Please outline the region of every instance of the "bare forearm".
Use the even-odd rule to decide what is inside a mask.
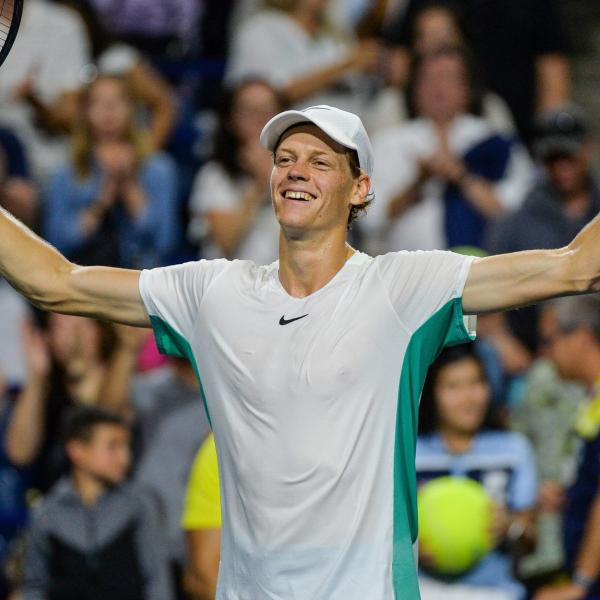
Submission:
[[[484,179],[471,175],[466,175],[462,183],[461,188],[466,198],[476,210],[486,218],[494,218],[499,216],[504,212],[504,208],[495,192],[493,185]]]
[[[42,443],[46,392],[44,379],[32,377],[19,396],[6,432],[5,449],[10,460],[15,466],[26,466],[32,463],[36,457]]]
[[[571,82],[569,62],[566,57],[558,54],[540,56],[537,61],[536,66],[538,87],[537,92],[537,106],[540,111],[555,109],[565,105],[569,100],[571,96]]]
[[[290,104],[294,104],[302,101],[308,97],[330,86],[335,84],[348,73],[352,65],[352,58],[349,59],[317,72],[297,79],[288,84],[282,91],[285,97]]]
[[[184,574],[183,583],[185,592],[194,600],[214,600],[216,592],[216,577],[210,581],[205,577],[193,570],[189,568]]]
[[[600,216],[596,216],[574,239],[567,247],[553,250],[537,250],[499,255],[476,260],[471,268],[463,294],[463,309],[469,314],[491,312],[519,307],[557,297],[600,291]]]
[[[130,395],[131,379],[137,363],[137,352],[122,345],[116,348],[111,359],[106,377],[100,393],[100,402],[104,407],[117,413],[128,419],[133,417],[133,412],[129,400]]]
[[[58,295],[54,290],[53,281],[72,268],[71,263],[64,258],[58,251],[35,234],[6,211],[0,207],[0,274],[14,287],[38,307],[50,309],[60,301]]]
[[[256,186],[252,186],[247,191],[242,201],[241,206],[239,211],[234,213],[213,213],[208,216],[211,230],[211,234],[215,242],[221,249],[226,257],[232,258],[243,241],[246,237],[256,217],[257,212],[264,197],[265,193]]]
[[[581,548],[576,563],[576,570],[593,580],[597,579],[600,575],[600,496],[597,496],[594,503],[587,521]]]
[[[0,207],[0,274],[16,289],[39,308],[67,314],[86,316],[138,326],[149,327],[149,321],[139,293],[139,272],[130,270],[104,267],[80,267],[70,262],[56,250]]]

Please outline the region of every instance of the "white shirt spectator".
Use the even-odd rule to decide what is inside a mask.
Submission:
[[[24,384],[27,376],[26,366],[22,344],[22,335],[21,331],[25,320],[31,317],[31,313],[27,304],[23,299],[4,279],[0,278],[0,313],[2,317],[0,321],[0,340],[2,340],[2,350],[0,354],[0,372],[10,386],[20,386]]]
[[[202,257],[207,258],[223,258],[223,251],[211,241],[204,215],[212,211],[237,211],[250,181],[249,177],[232,178],[218,162],[210,161],[200,170],[194,183],[190,203],[192,218],[190,225],[190,237],[194,242],[203,241]],[[252,226],[236,252],[236,258],[254,261],[258,265],[269,264],[278,258],[279,225],[276,219],[270,202],[266,202],[259,211]]]
[[[0,71],[0,121],[14,128],[30,150],[35,175],[43,176],[65,160],[68,144],[64,138],[48,138],[34,127],[32,109],[24,102],[17,102],[13,99],[18,89],[30,77],[33,81],[33,91],[45,103],[52,104],[64,93],[76,91],[82,86],[81,75],[83,67],[91,62],[89,42],[83,22],[73,10],[43,0],[29,0],[25,2],[21,26],[10,56]]]
[[[226,78],[231,84],[252,77],[259,77],[265,79],[275,88],[281,88],[296,79],[340,62],[346,58],[351,50],[353,39],[328,33],[313,37],[305,31],[285,12],[276,10],[265,10],[246,20],[233,37],[231,54]],[[303,107],[321,104],[327,104],[361,114],[367,100],[366,95],[369,91],[368,78],[360,75],[347,76],[339,85],[306,98],[298,107]]]
[[[409,113],[406,101],[406,95],[400,90],[391,87],[387,87],[378,94],[368,115],[368,121],[365,125],[372,136],[376,133],[404,123],[410,119]],[[491,92],[485,92],[482,98],[482,116],[491,126],[498,133],[511,136],[516,135],[516,128],[513,117],[507,104],[500,96]]]
[[[387,217],[388,207],[393,198],[407,190],[416,180],[419,174],[421,161],[432,156],[439,148],[439,139],[431,121],[419,118],[380,133],[373,138],[375,160],[374,187],[376,198],[366,215],[360,222],[364,232],[369,253],[376,254],[392,251],[421,249],[426,250],[447,248],[444,223],[444,205],[443,196],[445,185],[443,181],[433,178],[424,184],[419,201],[395,221],[390,222]],[[500,202],[508,211],[519,206],[532,181],[533,166],[525,149],[520,144],[514,143],[503,177],[493,185]],[[448,137],[449,146],[456,156],[463,157],[468,150],[495,133],[491,127],[484,119],[466,114],[457,118],[452,125]]]

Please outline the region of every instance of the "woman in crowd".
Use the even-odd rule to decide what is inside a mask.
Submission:
[[[327,23],[328,0],[272,0],[266,3],[267,9],[260,12],[243,23],[233,36],[227,78],[228,82],[238,82],[248,77],[263,77],[277,88],[291,105],[302,106],[329,104],[361,114],[365,111],[373,89],[365,75],[378,72],[381,61],[381,49],[378,43],[372,40],[365,40],[359,43],[345,35],[334,32]]]
[[[278,251],[279,227],[273,213],[270,200],[269,181],[273,163],[270,153],[259,145],[259,135],[266,122],[280,111],[281,105],[277,92],[263,80],[251,79],[242,83],[226,94],[220,106],[219,124],[215,139],[213,159],[205,164],[197,175],[190,202],[191,221],[190,236],[192,242],[202,244],[202,256],[208,258],[227,257],[253,260],[258,264],[268,264],[277,258]]]
[[[153,152],[149,138],[136,127],[134,120],[135,105],[126,81],[114,76],[101,76],[89,86],[83,95],[81,121],[74,134],[71,161],[55,174],[46,196],[44,236],[67,256],[80,263],[142,268],[164,264],[175,245],[177,235],[176,178],[175,167],[167,157]]]
[[[415,57],[425,55],[445,47],[468,46],[467,39],[458,14],[448,2],[432,2],[426,4],[415,13],[410,29],[410,38],[406,47],[401,46],[389,51],[387,77],[390,87],[380,94],[374,110],[370,112],[369,127],[372,132],[400,123],[409,117],[406,95],[404,91],[410,80],[411,60]],[[496,94],[482,89],[481,104],[481,116],[487,120],[494,130],[509,135],[515,135],[515,124],[509,109],[505,102]]]
[[[504,592],[506,599],[516,600],[524,597],[522,586],[513,578],[509,550],[531,546],[535,536],[533,513],[536,500],[537,485],[534,459],[528,441],[519,434],[493,429],[491,411],[490,390],[483,367],[474,347],[464,345],[445,349],[429,371],[421,401],[416,459],[417,481],[418,486],[442,476],[468,477],[480,483],[494,502],[494,514],[492,520],[492,532],[495,548],[469,571],[449,584],[449,592],[455,586],[466,586],[465,592],[475,592],[477,588],[494,588]],[[427,588],[442,586],[429,557],[422,556],[424,599],[428,599]]]
[[[96,13],[93,0],[61,0],[61,2],[79,13],[87,29],[95,66],[90,65],[90,73],[98,72],[103,75],[112,75],[119,76],[126,80],[137,103],[141,109],[141,118],[147,123],[151,141],[156,149],[163,148],[168,142],[177,118],[177,103],[172,89],[146,58],[134,47],[118,39],[116,32],[108,31],[103,19]]]
[[[499,135],[481,115],[481,86],[470,55],[463,47],[446,47],[416,58],[407,92],[412,120],[377,134],[373,139],[375,162],[374,184],[378,199],[362,222],[370,251],[376,253],[402,249],[438,249],[465,245],[481,247],[488,223],[506,211],[519,205],[530,185],[533,168],[525,149],[513,138]]]

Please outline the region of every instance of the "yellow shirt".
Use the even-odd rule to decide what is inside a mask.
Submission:
[[[198,452],[191,470],[185,499],[182,526],[184,530],[211,529],[221,528],[221,515],[220,492],[217,455],[214,437],[211,433]]]

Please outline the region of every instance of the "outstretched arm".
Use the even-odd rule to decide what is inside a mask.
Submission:
[[[478,259],[474,262],[469,274],[463,295],[463,309],[466,314],[474,314],[499,311],[518,307],[557,297],[600,291],[600,216],[596,216],[574,239],[567,247],[554,250],[537,250],[506,254]]]
[[[0,274],[16,289],[39,308],[62,313],[86,316],[149,328],[149,320],[139,293],[139,271],[102,267],[82,267],[75,265],[0,207]]]

